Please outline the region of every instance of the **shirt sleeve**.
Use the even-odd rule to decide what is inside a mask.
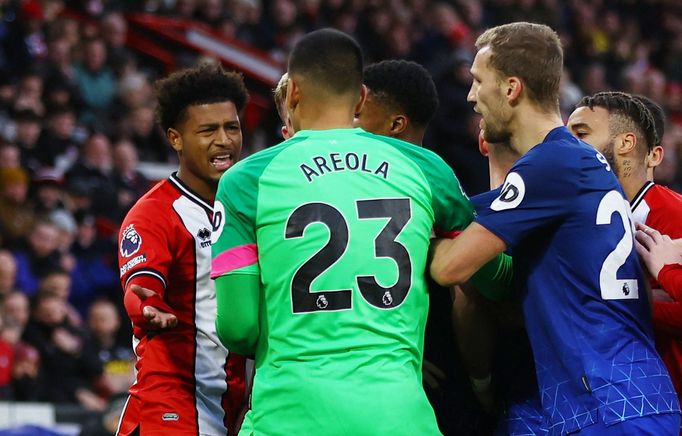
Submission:
[[[211,275],[212,279],[233,273],[259,275],[258,252],[256,243],[255,220],[255,198],[257,194],[256,187],[246,189],[244,185],[240,183],[241,174],[232,169],[221,178],[214,206],[214,229],[212,233],[212,256]]]
[[[145,203],[138,203],[129,213],[124,221],[120,231],[118,245],[118,255],[120,280],[124,293],[124,302],[126,310],[134,325],[142,326],[146,322],[142,314],[142,309],[146,306],[154,306],[161,310],[172,313],[171,308],[167,306],[164,299],[169,269],[171,265],[173,250],[169,233],[173,232],[171,223],[164,219],[165,215],[159,212],[160,205],[153,201],[149,201]],[[131,284],[136,284],[155,291],[157,295],[143,302],[129,290]]]
[[[443,163],[443,169],[438,172],[432,183],[434,199],[433,203],[435,219],[434,229],[437,237],[453,238],[468,226],[475,218],[474,205],[464,191],[454,173],[447,165]],[[470,280],[477,290],[489,299],[496,300],[504,299],[511,287],[512,275],[512,262],[510,257],[500,254],[481,268],[472,276]]]
[[[664,290],[673,297],[676,301],[682,301],[682,265],[678,264],[663,265],[665,266],[659,271],[658,280]]]
[[[577,178],[581,176],[570,165],[570,159],[550,153],[539,155],[527,156],[517,161],[508,174],[503,185],[499,190],[497,197],[485,196],[478,199],[477,222],[498,236],[512,249],[531,233],[539,228],[550,225],[565,216],[577,193]],[[488,204],[481,203],[489,200]]]

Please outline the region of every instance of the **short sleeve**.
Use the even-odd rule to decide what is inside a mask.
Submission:
[[[258,262],[258,251],[256,243],[255,220],[256,209],[257,187],[255,182],[246,171],[241,171],[236,167],[223,174],[219,185],[214,206],[214,227],[212,235],[212,254],[211,279],[233,273],[258,275],[260,272]]]
[[[120,279],[123,289],[126,289],[127,285],[133,278],[145,275],[159,280],[165,289],[167,285],[167,278],[172,259],[173,250],[170,241],[170,234],[173,230],[173,226],[163,213],[158,213],[163,207],[157,202],[148,200],[134,206],[126,217],[121,227],[118,244],[118,255],[120,274]]]
[[[499,237],[511,248],[515,247],[533,231],[552,224],[566,215],[577,193],[578,172],[571,169],[570,160],[563,160],[557,155],[535,153],[531,156],[523,156],[511,169],[500,189],[478,196],[475,200],[477,215],[476,221]]]
[[[430,177],[433,198],[434,220],[434,229],[436,236],[443,237],[453,237],[458,232],[463,231],[474,219],[474,209],[469,199],[451,168],[443,162],[441,165],[436,166]]]

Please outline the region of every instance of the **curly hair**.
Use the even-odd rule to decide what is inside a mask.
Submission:
[[[597,93],[591,96],[586,96],[577,104],[577,108],[586,106],[592,109],[595,107],[600,107],[606,110],[609,114],[609,130],[612,135],[616,135],[624,132],[631,131],[636,134],[638,140],[647,146],[641,150],[648,153],[659,141],[654,116],[647,106],[640,99],[628,93],[612,91],[606,91]]]
[[[398,109],[404,112],[414,124],[423,127],[427,125],[437,110],[439,103],[436,87],[430,75],[426,69],[415,62],[402,60],[386,60],[366,67],[364,71],[364,83],[369,89],[373,97],[385,106]]]
[[[175,72],[166,78],[158,80],[155,84],[155,90],[158,103],[157,108],[157,119],[164,130],[175,127],[185,119],[186,109],[190,106],[229,101],[233,102],[238,112],[242,110],[248,100],[248,94],[242,75],[238,73],[224,71],[220,65],[205,63],[193,68],[190,68]]]

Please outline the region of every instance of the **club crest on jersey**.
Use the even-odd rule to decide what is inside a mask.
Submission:
[[[122,234],[120,246],[120,252],[123,257],[129,257],[136,253],[139,249],[142,243],[142,239],[135,229],[133,224],[131,224],[127,227],[126,227]]]
[[[393,298],[390,292],[391,291],[387,291],[383,294],[382,299],[382,301],[385,306],[390,306],[393,302]]]
[[[525,184],[519,173],[512,172],[507,175],[499,196],[491,204],[490,208],[495,211],[499,211],[516,208],[522,201],[525,194]]]

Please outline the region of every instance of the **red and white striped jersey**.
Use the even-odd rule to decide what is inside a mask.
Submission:
[[[682,238],[682,195],[663,186],[649,181],[642,188],[631,203],[633,219],[637,223],[643,223],[675,239]],[[682,347],[678,339],[682,336],[682,301],[667,302],[653,301],[653,323],[656,347],[668,369],[679,398],[682,400]],[[660,284],[653,277],[650,281],[652,288],[661,288]]]
[[[229,426],[237,417],[244,394],[244,361],[241,356],[231,355],[218,339],[215,327],[216,305],[214,282],[210,279],[212,215],[212,206],[195,193],[174,174],[170,178],[157,184],[134,205],[122,224],[119,240],[120,279],[124,290],[126,309],[133,323],[133,346],[137,357],[135,382],[129,391],[130,395],[121,419],[118,435],[129,435],[139,426],[141,434],[186,435],[225,435]],[[177,326],[161,331],[153,331],[142,315],[143,305],[150,305],[175,314],[179,320]],[[127,289],[131,283],[156,291],[161,298],[143,302]]]

